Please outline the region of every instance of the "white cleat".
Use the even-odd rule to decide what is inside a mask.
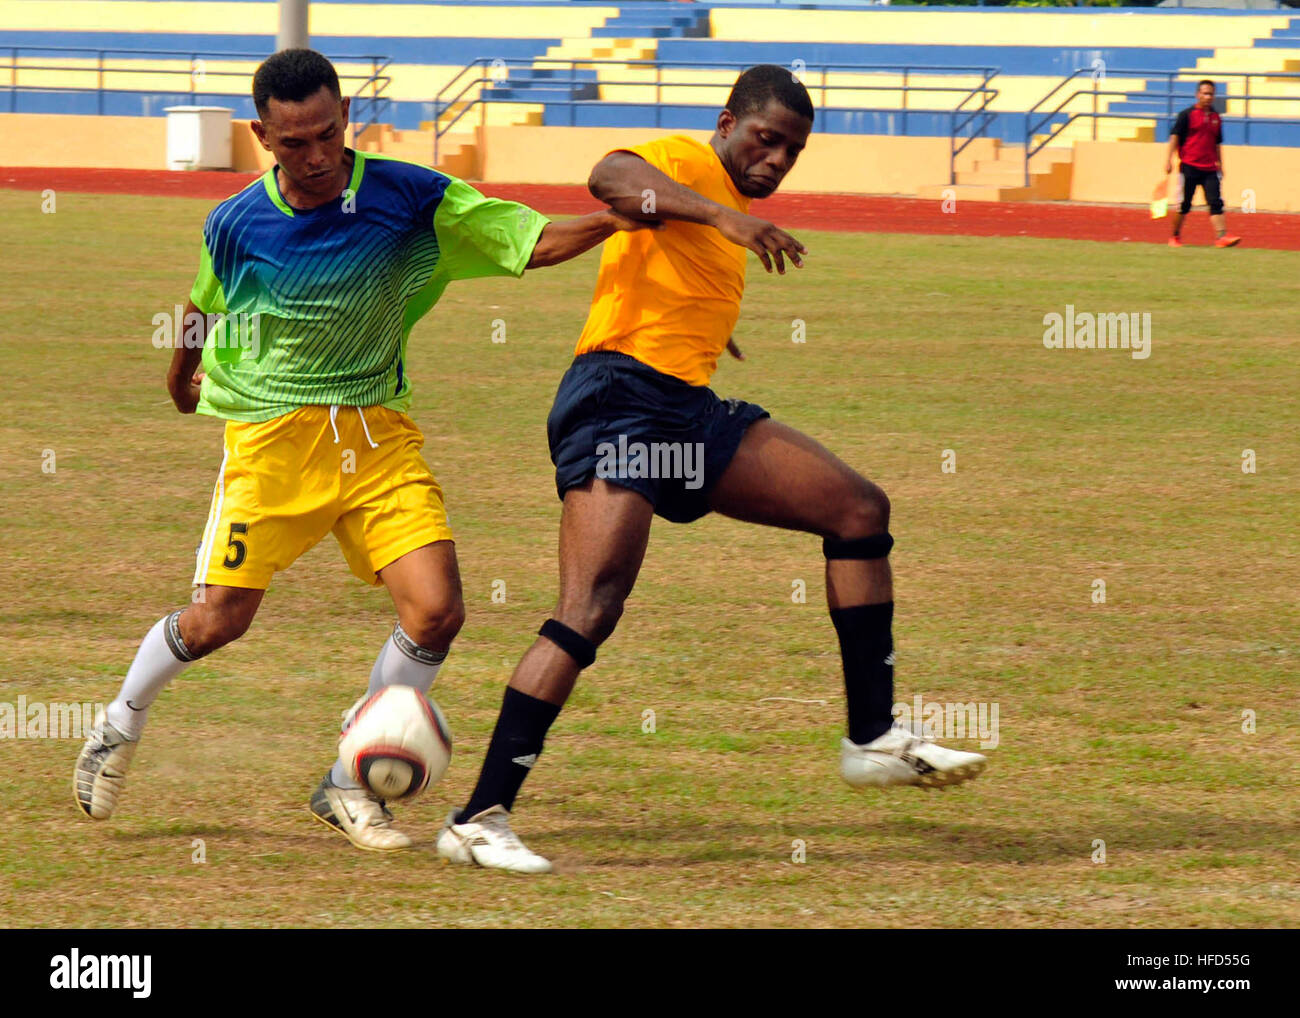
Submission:
[[[128,738],[107,722],[105,713],[101,710],[97,715],[88,738],[77,759],[74,769],[74,794],[78,807],[96,821],[110,818],[125,785],[125,774],[140,742]]]
[[[366,790],[342,788],[334,784],[327,773],[312,796],[309,806],[312,815],[326,825],[342,834],[357,847],[365,850],[385,852],[407,849],[414,843],[410,837],[393,827],[393,817],[385,802]]]
[[[870,743],[858,745],[846,738],[841,741],[841,774],[849,784],[861,787],[901,785],[915,785],[929,788],[955,785],[974,778],[984,769],[988,759],[981,754],[948,749],[917,735],[896,723],[891,729]]]
[[[461,825],[454,822],[458,811],[451,812],[437,841],[437,853],[450,862],[505,870],[520,873],[546,873],[552,870],[552,863],[527,848],[509,826],[509,813],[499,804],[477,814]]]

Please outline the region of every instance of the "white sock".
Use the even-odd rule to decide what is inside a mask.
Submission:
[[[148,708],[168,683],[195,660],[181,638],[177,621],[182,611],[177,611],[155,623],[144,639],[130,667],[117,697],[105,710],[108,722],[130,739],[139,739],[147,718]]]
[[[386,686],[395,685],[412,686],[427,695],[447,655],[446,651],[433,651],[419,646],[404,631],[399,623],[383,645],[372,668],[367,695],[373,694]],[[348,777],[342,761],[336,759],[330,773],[331,783],[342,788],[360,788],[359,784]]]

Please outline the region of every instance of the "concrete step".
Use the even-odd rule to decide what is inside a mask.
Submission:
[[[1023,163],[1015,166],[1008,166],[992,170],[986,168],[963,172],[958,170],[956,177],[958,183],[981,184],[995,186],[1023,186],[1024,178],[1024,172]]]
[[[481,164],[479,148],[473,135],[444,136],[439,145],[439,159],[434,163],[434,135],[432,129],[412,130],[396,130],[386,124],[372,126],[354,143],[359,150],[407,160],[430,166],[456,177],[474,179],[480,176]]]
[[[543,58],[550,60],[617,59],[638,60],[653,59],[657,52],[657,40],[652,38],[600,38],[583,37],[562,40],[559,44],[549,47]]]
[[[1036,197],[1033,188],[967,184],[954,185],[930,185],[919,188],[917,194],[919,198],[937,200],[954,199],[958,201],[1007,201],[1030,200]]]
[[[1024,160],[1023,149],[1017,145],[1018,151],[1009,157],[1003,158],[1001,152],[998,159],[988,160],[982,159],[976,160],[972,168],[974,172],[987,173],[995,175],[1003,173],[1022,173]],[[1068,164],[1073,162],[1073,150],[1069,148],[1048,147],[1034,154],[1032,161],[1035,168],[1043,172],[1050,166],[1060,163]]]

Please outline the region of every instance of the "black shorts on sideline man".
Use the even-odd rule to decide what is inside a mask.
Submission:
[[[1220,215],[1225,210],[1221,195],[1219,171],[1181,163],[1182,187],[1182,200],[1180,208],[1181,213],[1185,215],[1191,211],[1194,193],[1197,187],[1202,187],[1211,215]]]

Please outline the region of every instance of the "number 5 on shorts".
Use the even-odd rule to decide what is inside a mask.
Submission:
[[[229,552],[223,561],[223,566],[231,570],[238,569],[245,561],[247,549],[245,541],[238,539],[235,534],[246,535],[248,531],[248,523],[231,523],[228,539]]]

